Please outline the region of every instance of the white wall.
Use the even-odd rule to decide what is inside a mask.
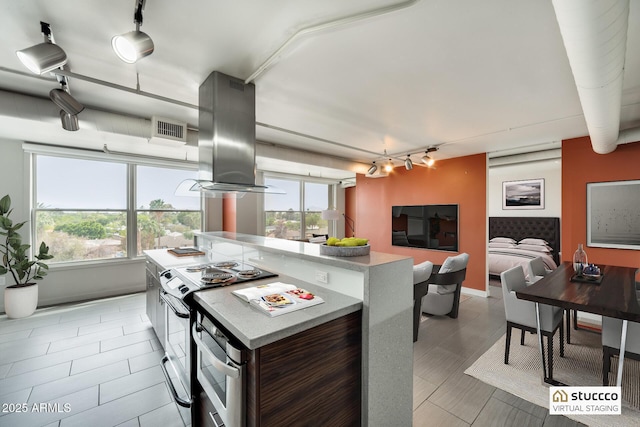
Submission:
[[[488,193],[488,216],[519,216],[542,217],[561,217],[561,159],[546,160],[500,166],[493,166],[489,168]],[[545,209],[534,209],[502,210],[502,182],[507,181],[536,179],[543,178],[545,183]]]
[[[145,290],[145,263],[143,258],[138,260],[114,261],[95,263],[83,266],[50,266],[50,273],[39,284],[39,306],[111,296],[141,291]],[[28,164],[22,148],[22,141],[0,139],[0,197],[9,194],[12,200],[13,211],[10,217],[15,221],[29,220],[29,200],[30,188]],[[24,241],[30,241],[29,228],[24,228],[20,231]],[[0,311],[4,312],[4,286],[0,295]],[[10,277],[5,277],[8,285],[12,283]]]

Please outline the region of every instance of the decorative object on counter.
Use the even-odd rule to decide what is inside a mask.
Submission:
[[[272,317],[306,308],[315,305],[323,303],[324,300],[308,291],[297,287],[297,286],[280,282],[276,282],[268,284],[237,290],[231,293],[243,300],[248,302],[262,312]]]
[[[167,252],[173,255],[178,257],[193,256],[201,256],[206,255],[205,253],[195,248],[190,248],[186,247],[188,248],[172,248],[167,250]]]
[[[339,239],[335,237],[330,237],[325,244],[320,245],[320,254],[331,256],[340,256],[344,257],[355,256],[362,256],[370,254],[370,246],[367,239],[362,238],[350,237]]]
[[[35,260],[29,260],[29,250],[31,245],[23,244],[21,236],[17,231],[24,225],[26,221],[15,224],[8,216],[12,213],[10,196],[6,195],[0,201],[0,235],[5,236],[5,241],[0,244],[0,255],[2,259],[0,266],[0,275],[10,273],[15,283],[7,287],[4,292],[5,312],[9,318],[20,318],[30,316],[36,310],[38,299],[38,285],[33,281],[42,279],[47,273],[48,267],[43,261],[54,258],[49,253],[49,248],[45,243],[41,242],[38,253],[34,255]]]
[[[601,274],[600,268],[593,264],[584,264],[582,270],[580,274],[577,273],[572,276],[571,281],[575,282],[579,282],[597,284],[601,283],[604,275]]]
[[[581,275],[584,267],[588,265],[588,260],[587,255],[583,248],[582,242],[578,247],[573,256],[573,268],[577,275]]]

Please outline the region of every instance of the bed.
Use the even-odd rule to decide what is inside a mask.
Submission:
[[[489,240],[501,237],[512,239],[517,242],[527,239],[540,239],[546,241],[550,252],[542,252],[528,245],[517,245],[511,248],[509,244],[501,245],[492,245],[488,248],[489,268],[489,275],[493,277],[499,276],[501,272],[518,265],[522,265],[526,274],[528,274],[528,264],[531,259],[538,257],[542,258],[547,269],[552,270],[556,268],[559,263],[560,253],[560,233],[559,218],[555,217],[489,217]]]

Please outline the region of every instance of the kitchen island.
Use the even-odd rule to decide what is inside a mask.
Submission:
[[[315,291],[314,286],[355,298],[362,303],[361,319],[362,389],[362,425],[379,426],[408,426],[412,425],[413,365],[412,313],[413,307],[413,283],[412,272],[413,260],[409,257],[373,252],[366,256],[354,257],[335,257],[320,255],[320,245],[228,232],[210,232],[196,234],[198,248],[211,256],[222,255],[288,276],[305,282],[305,286],[321,295],[323,291]],[[323,304],[301,311],[310,312]],[[206,302],[199,294],[195,299]],[[295,316],[295,312],[281,317]],[[263,323],[274,320],[268,317]]]
[[[384,425],[410,426],[412,422],[412,368],[413,364],[412,321],[413,295],[411,258],[373,252],[368,256],[342,258],[319,255],[319,245],[224,232],[197,234],[197,246],[206,256],[178,258],[163,250],[147,251],[148,262],[158,269],[230,259],[276,273],[278,277],[195,292],[192,298],[198,310],[203,311],[250,351],[247,405],[247,425],[270,425],[269,419],[260,416],[278,413],[278,404],[304,393],[304,387],[312,387],[311,402],[318,402],[323,392],[350,404],[349,411],[359,407],[358,424],[371,426]],[[305,288],[324,299],[324,303],[272,318],[231,293],[235,290],[278,281]],[[279,385],[268,395],[260,392],[261,382],[266,386]],[[285,375],[298,372],[300,381],[291,381]],[[261,406],[261,401],[275,404],[275,411]]]

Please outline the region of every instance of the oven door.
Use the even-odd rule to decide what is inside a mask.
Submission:
[[[190,407],[191,403],[190,372],[190,352],[189,348],[190,338],[189,334],[190,326],[190,310],[182,301],[163,291],[160,296],[164,303],[166,320],[166,325],[164,341],[165,347],[165,356],[163,359],[163,369],[172,392],[178,404],[184,407]],[[169,372],[165,367],[168,361],[172,369]]]
[[[196,322],[193,326],[192,335],[197,353],[196,378],[217,411],[217,416],[213,412],[208,415],[213,419],[219,417],[226,427],[245,427],[246,387],[245,382],[246,356],[245,352],[232,346],[227,339],[209,319],[203,317],[202,322]]]

